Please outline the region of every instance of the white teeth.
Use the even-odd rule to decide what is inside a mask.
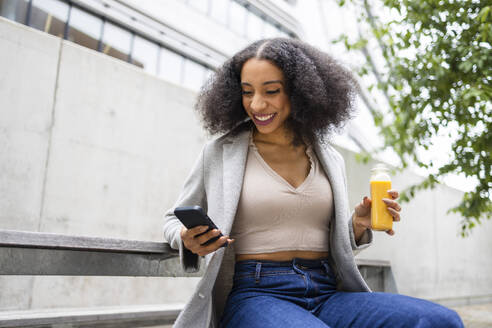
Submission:
[[[266,116],[262,116],[260,117],[255,115],[254,118],[260,121],[265,121],[271,118],[271,116],[272,118],[274,114],[271,114]]]

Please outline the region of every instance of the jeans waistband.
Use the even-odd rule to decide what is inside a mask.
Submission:
[[[272,267],[287,267],[302,266],[308,268],[313,268],[324,267],[327,263],[329,266],[329,262],[328,258],[318,259],[311,259],[295,258],[290,261],[282,261],[260,260],[245,260],[236,262],[235,265],[236,271],[243,269],[252,268],[250,267],[255,266],[259,263],[261,263],[261,266],[265,268]]]

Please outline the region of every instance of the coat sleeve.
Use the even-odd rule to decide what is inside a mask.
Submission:
[[[351,218],[348,222],[349,226],[349,232],[351,245],[353,250],[355,254],[359,253],[361,250],[365,249],[371,245],[372,245],[373,239],[373,235],[372,230],[368,229],[366,229],[358,243],[356,243],[355,239],[355,235],[353,229],[353,224],[354,212],[352,212]]]
[[[371,229],[366,229],[358,243],[355,240],[355,236],[353,228],[353,221],[355,213],[353,210],[350,216],[350,219],[348,219],[348,228],[350,241],[352,249],[355,255],[364,249],[368,248],[372,244],[373,240],[373,234]],[[345,189],[345,193],[348,201],[348,196],[347,177],[346,173],[345,162],[342,155],[336,152],[340,159],[341,166],[343,173],[343,178]]]
[[[198,159],[195,163],[191,171],[184,184],[184,186],[174,206],[165,213],[164,218],[164,225],[163,229],[164,235],[164,239],[170,244],[171,248],[179,250],[180,261],[182,268],[185,272],[195,272],[199,270],[200,266],[200,257],[196,254],[193,253],[185,247],[181,239],[180,232],[183,226],[179,220],[174,214],[174,209],[179,206],[192,206],[196,205],[200,206],[207,212],[207,207],[206,194],[204,184],[204,159],[205,147],[204,147]]]

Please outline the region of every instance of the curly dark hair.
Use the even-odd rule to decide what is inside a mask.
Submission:
[[[205,128],[211,135],[230,131],[234,134],[252,126],[254,122],[250,121],[242,104],[241,69],[247,60],[252,58],[269,60],[282,70],[286,81],[285,89],[291,104],[291,114],[285,122],[286,126],[294,133],[294,145],[298,145],[304,142],[313,143],[315,139],[322,141],[328,136],[328,132],[339,131],[343,124],[352,117],[354,97],[360,88],[350,72],[329,55],[299,40],[284,38],[274,38],[256,41],[227,60],[208,80],[201,88],[195,107],[203,122]]]

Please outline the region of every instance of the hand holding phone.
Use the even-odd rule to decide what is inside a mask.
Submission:
[[[233,240],[223,236],[221,232],[200,206],[186,206],[184,207],[177,207],[174,212],[177,218],[182,222],[184,226],[181,231],[181,237],[185,247],[194,253],[203,256],[217,250],[218,248],[227,246],[228,244],[233,242]]]

